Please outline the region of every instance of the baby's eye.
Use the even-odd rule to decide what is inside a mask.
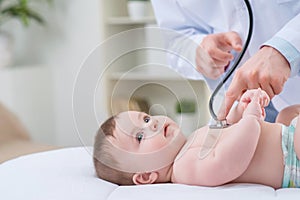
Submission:
[[[139,132],[136,134],[136,138],[139,143],[141,142],[144,136],[144,133],[143,132]]]
[[[150,117],[149,116],[145,116],[144,118],[144,122],[147,123],[150,121]]]

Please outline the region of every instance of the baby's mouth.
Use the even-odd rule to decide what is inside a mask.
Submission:
[[[168,131],[169,125],[166,125],[164,128],[164,137],[166,138],[168,135]]]

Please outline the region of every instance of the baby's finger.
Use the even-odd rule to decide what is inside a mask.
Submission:
[[[261,95],[262,93],[260,88],[258,89],[256,91],[255,90],[253,94],[252,101],[253,101],[261,103]]]

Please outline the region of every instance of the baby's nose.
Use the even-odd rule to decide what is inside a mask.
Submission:
[[[158,127],[158,120],[154,119],[153,119],[151,124],[150,125],[150,129],[153,131],[157,131]]]

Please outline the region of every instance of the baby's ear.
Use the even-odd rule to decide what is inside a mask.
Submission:
[[[158,178],[158,173],[156,172],[149,172],[145,173],[138,173],[134,174],[132,178],[134,183],[137,185],[142,184],[151,184],[155,182]]]

